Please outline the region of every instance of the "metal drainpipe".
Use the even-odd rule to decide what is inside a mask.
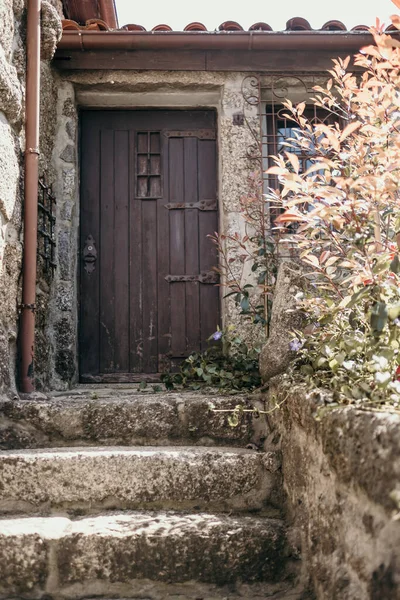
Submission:
[[[38,206],[38,174],[39,152],[39,119],[40,97],[40,16],[41,0],[27,0],[27,61],[26,84],[25,151],[24,206],[24,236],[23,259],[23,273],[20,335],[21,343],[21,362],[20,383],[22,392],[29,393],[34,390],[34,352],[36,285]]]

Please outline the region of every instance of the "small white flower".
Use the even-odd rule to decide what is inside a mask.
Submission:
[[[347,360],[349,361],[344,361],[342,364],[342,366],[346,369],[350,371],[355,369],[356,367],[356,365],[355,361],[351,360]]]
[[[389,387],[395,391],[396,393],[400,394],[400,381],[396,380],[391,382],[390,382],[388,387]]]
[[[373,355],[372,358],[375,363],[375,366],[377,369],[384,370],[388,367],[388,360],[383,356]]]
[[[390,372],[386,371],[382,372],[376,372],[374,378],[375,376],[375,381],[379,384],[384,384],[388,382],[391,378],[392,376]]]

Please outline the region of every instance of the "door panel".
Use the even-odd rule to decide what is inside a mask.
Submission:
[[[218,229],[217,202],[217,168],[215,115],[213,111],[161,111],[83,111],[81,127],[81,220],[80,245],[81,252],[80,287],[80,372],[82,381],[132,381],[160,373],[174,367],[192,352],[206,348],[206,339],[219,323],[219,295],[212,269],[217,263],[216,251],[207,236]]]

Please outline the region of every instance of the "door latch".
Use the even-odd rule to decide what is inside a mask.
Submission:
[[[84,269],[88,274],[92,273],[95,269],[95,264],[97,260],[97,250],[95,244],[94,238],[90,234],[86,239],[84,248],[82,253],[83,257]]]

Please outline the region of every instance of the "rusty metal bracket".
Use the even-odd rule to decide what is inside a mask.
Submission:
[[[36,304],[34,303],[30,304],[26,304],[22,303],[18,305],[18,309],[21,313],[22,310],[29,310],[33,312],[33,314],[36,310]]]
[[[211,270],[203,272],[198,275],[167,275],[165,278],[166,281],[170,283],[175,282],[198,282],[204,284],[214,284],[218,283],[219,279],[218,272]]]
[[[203,200],[195,203],[169,203],[163,206],[169,210],[190,209],[197,209],[201,211],[217,211],[217,200]]]
[[[168,137],[176,137],[180,138],[185,137],[191,137],[201,139],[216,140],[216,133],[214,129],[200,129],[198,130],[168,130],[163,132],[164,136]]]

